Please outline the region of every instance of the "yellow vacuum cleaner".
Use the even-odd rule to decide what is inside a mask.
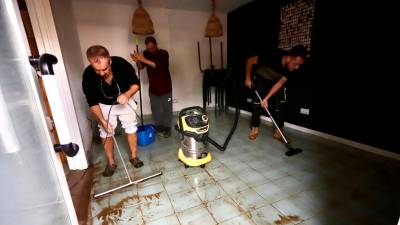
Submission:
[[[209,123],[208,116],[204,112],[202,108],[198,106],[182,109],[179,114],[178,121],[176,128],[182,136],[181,146],[178,152],[178,159],[183,162],[186,168],[190,166],[191,167],[199,166],[204,168],[206,164],[212,160],[212,156],[208,149],[207,144],[208,137]]]

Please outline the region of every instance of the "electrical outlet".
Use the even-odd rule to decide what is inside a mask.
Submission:
[[[309,109],[304,108],[300,108],[300,113],[305,115],[309,115]]]

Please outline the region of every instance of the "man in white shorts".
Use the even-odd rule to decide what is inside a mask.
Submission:
[[[139,81],[132,65],[123,58],[115,56],[110,56],[108,50],[104,47],[99,45],[95,45],[88,48],[86,54],[90,64],[85,70],[83,76],[82,87],[91,111],[98,120],[99,124],[100,133],[108,163],[103,173],[103,176],[112,176],[117,166],[114,157],[113,149],[114,145],[112,137],[117,124],[117,117],[121,122],[122,126],[125,130],[131,154],[130,161],[135,168],[143,167],[143,162],[137,156],[137,135],[136,104],[132,97],[139,89]]]

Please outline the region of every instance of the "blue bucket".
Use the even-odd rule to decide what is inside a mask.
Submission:
[[[145,146],[151,144],[155,139],[155,129],[153,125],[145,125],[141,126],[138,126],[138,132],[137,130],[138,140],[138,145],[143,146]]]

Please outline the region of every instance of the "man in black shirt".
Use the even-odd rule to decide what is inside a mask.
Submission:
[[[90,64],[85,70],[83,76],[82,87],[91,111],[99,121],[100,136],[104,144],[104,148],[108,163],[103,173],[103,176],[112,176],[116,168],[116,163],[114,157],[113,150],[114,144],[112,139],[107,137],[112,137],[117,124],[117,118],[121,121],[122,125],[126,132],[129,146],[131,153],[130,161],[136,169],[143,166],[143,162],[137,157],[137,123],[135,111],[137,107],[135,102],[132,97],[139,89],[139,82],[134,69],[131,64],[121,57],[110,56],[108,50],[102,46],[96,45],[88,48],[86,54]]]
[[[262,111],[262,105],[268,107],[268,103],[271,98],[274,100],[270,102],[272,108],[270,111],[277,123],[278,127],[283,127],[284,122],[283,118],[282,107],[283,102],[279,96],[274,96],[278,93],[283,94],[280,91],[284,85],[291,76],[294,71],[299,69],[300,65],[304,63],[308,53],[307,49],[301,45],[296,45],[289,52],[282,50],[278,50],[274,53],[269,55],[263,54],[248,58],[246,65],[246,78],[245,83],[248,88],[255,88],[263,99],[264,100],[260,103],[258,98],[254,94],[253,101],[253,106],[251,122],[251,129],[249,137],[252,141],[257,138],[259,132],[261,109]],[[282,140],[279,131],[275,130],[273,137],[278,140]],[[254,73],[254,85],[251,77],[251,73]]]

